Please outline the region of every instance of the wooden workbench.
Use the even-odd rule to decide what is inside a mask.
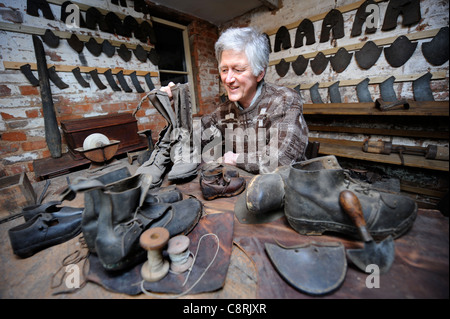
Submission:
[[[234,218],[233,241],[229,267],[223,287],[213,292],[182,296],[182,299],[250,299],[259,298],[263,299],[332,298],[346,299],[375,298],[449,298],[449,221],[438,211],[420,209],[416,220],[411,230],[405,235],[395,241],[395,261],[389,272],[380,277],[380,288],[367,288],[365,282],[368,275],[356,269],[349,261],[346,277],[341,287],[329,295],[318,297],[311,296],[298,291],[285,282],[277,273],[264,250],[264,243],[275,243],[275,239],[288,246],[316,241],[325,242],[342,242],[346,248],[360,247],[361,243],[347,238],[332,236],[302,236],[295,232],[288,224],[284,217],[274,222],[260,225],[243,225],[234,216],[234,203],[238,197],[216,199],[211,201],[205,201],[202,197],[197,176],[193,181],[176,185],[186,195],[193,195],[203,200],[205,214],[231,214]],[[46,249],[26,259],[19,258],[12,253],[7,230],[23,222],[22,217],[0,224],[0,237],[3,244],[0,248],[0,263],[1,267],[0,286],[0,299],[23,298],[83,298],[138,299],[157,298],[141,294],[134,296],[109,291],[91,281],[74,293],[53,295],[62,288],[52,288],[52,277],[61,265],[64,258],[80,248],[79,236],[62,244]],[[76,177],[91,174],[88,169],[53,179],[44,202],[51,200],[65,187],[67,176],[72,180]],[[85,201],[81,193],[72,201],[64,201],[64,205],[82,207]],[[123,159],[114,164],[127,166],[132,174],[136,168],[136,164],[130,165]],[[40,182],[34,185],[36,194],[41,194],[44,182]],[[241,175],[249,181],[252,175],[241,171]],[[57,283],[58,276],[53,279]],[[165,181],[163,187],[169,184]]]

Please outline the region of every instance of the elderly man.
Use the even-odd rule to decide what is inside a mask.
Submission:
[[[308,141],[308,129],[302,114],[302,101],[300,96],[295,90],[263,82],[268,67],[270,50],[268,38],[263,34],[251,28],[232,28],[225,31],[218,40],[215,47],[221,79],[228,97],[213,113],[203,116],[201,120],[201,153],[201,159],[205,162],[217,161],[236,166],[253,174],[268,173],[280,166],[304,159],[304,155]],[[152,175],[156,186],[160,185],[167,166],[171,160],[169,156],[170,148],[174,141],[168,132],[160,138],[150,159],[137,169],[137,173],[144,173]],[[160,108],[172,112],[173,91],[180,93],[180,86],[172,83],[150,93],[151,102]],[[196,170],[198,163],[187,163],[171,159],[178,163],[176,177],[191,176]],[[184,147],[189,147],[190,143],[184,143]],[[159,103],[156,97],[165,103]],[[197,132],[193,132],[193,136],[198,136]]]
[[[308,128],[302,114],[303,103],[299,94],[291,89],[267,83],[264,80],[269,61],[270,46],[266,36],[252,28],[229,28],[222,34],[215,45],[215,51],[219,67],[220,77],[227,94],[227,99],[211,114],[203,116],[202,120],[203,136],[203,147],[212,142],[216,136],[222,136],[223,154],[223,162],[236,166],[254,174],[271,172],[279,166],[304,159],[304,155],[308,141]]]

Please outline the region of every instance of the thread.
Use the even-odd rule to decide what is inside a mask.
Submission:
[[[179,274],[184,272],[191,268],[193,261],[192,253],[189,250],[190,241],[188,237],[184,235],[179,235],[170,239],[168,243],[168,247],[167,252],[171,261],[170,270],[174,273]]]
[[[162,254],[163,248],[167,245],[170,236],[168,230],[164,228],[160,227],[155,227],[147,230],[140,236],[140,244],[143,249],[147,250],[147,261],[143,265],[141,269],[141,275],[145,281],[153,282],[158,281],[165,277],[169,271],[169,261],[164,259]]]
[[[209,236],[213,236],[217,243],[217,247],[214,255],[211,261],[208,265],[204,270],[198,279],[194,282],[190,288],[179,294],[174,296],[166,297],[162,295],[157,294],[153,294],[144,288],[144,280],[140,282],[141,290],[144,294],[149,296],[161,298],[168,298],[168,299],[181,297],[189,293],[202,279],[214,262],[217,256],[220,249],[220,242],[219,238],[216,234],[212,233],[208,233],[201,236],[197,244],[197,248],[194,257],[193,264],[187,275],[185,280],[182,286],[184,286],[188,279],[196,260],[198,253],[199,248],[201,243],[203,239]]]

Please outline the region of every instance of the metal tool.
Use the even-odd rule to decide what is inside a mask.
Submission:
[[[362,271],[370,273],[366,266],[374,264],[379,268],[381,274],[386,273],[390,268],[394,260],[395,254],[394,242],[391,236],[389,236],[379,243],[375,242],[367,228],[360,201],[354,193],[348,190],[343,190],[339,196],[339,203],[344,211],[352,220],[357,227],[360,234],[364,242],[364,249],[347,249],[347,257]]]
[[[285,26],[281,26],[277,31],[275,38],[274,48],[274,52],[278,52],[282,50],[287,50],[287,49],[291,48],[291,44],[290,35],[288,30]]]
[[[355,59],[359,66],[364,69],[370,69],[377,61],[383,50],[383,47],[378,47],[375,43],[371,41],[367,41],[361,49],[355,53]]]
[[[310,45],[315,43],[316,42],[315,37],[314,26],[312,21],[308,19],[303,19],[302,21],[297,28],[296,32],[294,48],[298,48],[303,46],[304,38],[306,38],[306,45]]]
[[[364,141],[363,148],[364,152],[379,154],[383,154],[388,155],[392,153],[398,153],[401,160],[402,165],[404,165],[404,159],[403,154],[423,156],[428,159],[443,160],[449,161],[449,156],[448,147],[433,145],[429,145],[426,147],[411,146],[399,145],[392,144],[391,142],[381,141],[369,141]]]
[[[156,88],[155,87],[151,79],[151,74],[149,73],[147,73],[144,77],[148,87],[151,92],[152,90]]]
[[[330,38],[330,32],[332,32],[332,39],[339,39],[345,37],[344,28],[344,22],[342,12],[336,9],[333,9],[328,12],[323,20],[320,38],[320,43],[327,42]]]

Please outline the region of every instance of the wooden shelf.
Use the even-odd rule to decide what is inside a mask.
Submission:
[[[361,127],[356,127],[336,125],[322,125],[308,124],[309,131],[329,132],[344,133],[355,134],[374,135],[393,136],[413,138],[438,139],[449,139],[449,131],[429,131],[413,129],[409,130],[395,129],[375,128]],[[305,119],[308,121],[308,118]]]
[[[395,109],[383,111],[380,110],[375,107],[375,102],[355,103],[331,103],[303,104],[303,115],[351,115],[384,116],[449,116],[449,101],[426,101],[424,102],[410,101],[410,109]]]
[[[354,141],[317,138],[310,137],[309,139],[311,142],[315,141],[320,142],[319,154],[326,155],[334,155],[340,157],[348,158],[367,161],[398,165],[402,165],[399,154],[394,153],[389,155],[369,153],[362,151],[362,142]],[[431,160],[427,159],[424,157],[412,155],[403,155],[404,159],[404,166],[449,172],[449,161]]]

